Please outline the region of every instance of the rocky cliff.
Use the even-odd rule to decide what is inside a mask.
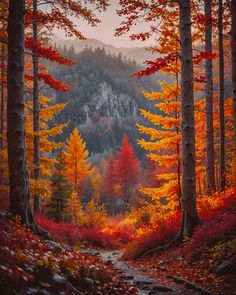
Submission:
[[[126,94],[119,93],[119,94],[114,93],[111,86],[105,82],[101,82],[98,86],[97,92],[93,94],[91,100],[82,107],[82,110],[84,113],[85,122],[101,117],[106,117],[112,119],[118,119],[132,117],[137,116],[138,112],[138,106],[135,100],[130,97]]]
[[[52,68],[55,78],[74,85],[69,93],[62,93],[51,91],[50,95],[55,97],[56,102],[67,102],[66,108],[55,118],[55,123],[69,121],[69,126],[62,135],[59,136],[59,140],[66,141],[71,131],[76,127],[80,130],[90,152],[93,155],[118,149],[125,134],[129,136],[137,152],[141,153],[136,144],[138,135],[136,124],[140,119],[139,114],[139,108],[143,108],[148,109],[152,108],[152,103],[146,100],[142,93],[142,89],[149,90],[159,90],[156,81],[159,77],[150,77],[138,79],[131,75],[142,69],[134,62],[123,59],[121,55],[116,56],[106,53],[106,51],[98,48],[94,50],[87,49],[78,54],[73,49],[68,51],[65,48],[63,54],[73,59],[77,64],[73,67],[68,67]]]

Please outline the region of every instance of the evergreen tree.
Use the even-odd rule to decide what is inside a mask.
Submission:
[[[48,208],[47,212],[48,216],[55,219],[56,220],[61,221],[66,219],[67,218],[67,214],[66,209],[68,204],[68,200],[70,196],[71,192],[71,187],[68,182],[64,174],[64,169],[63,164],[62,153],[60,152],[57,158],[57,162],[55,166],[55,171],[51,179],[53,189],[52,194],[52,196],[49,205],[48,203]]]

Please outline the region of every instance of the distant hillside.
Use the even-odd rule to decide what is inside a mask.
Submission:
[[[86,141],[90,153],[94,155],[104,153],[108,153],[110,149],[115,149],[119,148],[123,134],[128,134],[140,158],[142,158],[143,152],[138,148],[136,143],[138,135],[135,124],[141,119],[138,113],[139,108],[152,109],[152,103],[147,101],[143,96],[141,92],[142,89],[151,90],[159,90],[156,81],[160,76],[155,76],[138,79],[131,76],[142,68],[135,62],[124,60],[121,55],[116,56],[106,53],[104,49],[98,48],[94,50],[87,48],[78,54],[72,49],[68,50],[64,47],[63,55],[68,56],[77,62],[74,67],[52,67],[48,69],[53,72],[56,78],[67,83],[73,83],[74,85],[69,93],[59,93],[51,90],[48,94],[54,97],[57,102],[68,102],[65,110],[57,116],[56,122],[60,122],[71,121],[65,133],[59,138],[65,141],[71,131],[74,127],[78,127]]]
[[[78,53],[82,51],[86,48],[90,48],[95,49],[99,47],[100,48],[104,48],[107,53],[115,54],[116,55],[120,53],[125,57],[128,59],[134,60],[138,63],[141,64],[147,60],[151,60],[155,59],[158,55],[153,54],[147,50],[146,49],[145,47],[134,47],[130,48],[122,47],[118,48],[112,45],[103,43],[103,42],[96,39],[88,38],[90,39],[84,40],[82,41],[78,39],[70,40],[59,40],[55,43],[63,47],[65,46],[68,50],[70,47],[74,47],[76,53],[77,52]]]

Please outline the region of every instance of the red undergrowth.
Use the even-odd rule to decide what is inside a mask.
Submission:
[[[221,240],[227,240],[230,236],[236,232],[235,223],[236,225],[236,196],[235,189],[229,189],[223,193],[216,193],[209,197],[199,197],[198,202],[198,209],[200,217],[204,221],[204,225],[197,227],[193,235],[193,237],[184,243],[184,250],[187,256],[191,257],[195,255],[200,255],[202,250],[203,251],[207,245],[213,245]],[[178,233],[180,226],[180,212],[174,212],[168,216],[168,218],[160,220],[157,219],[152,229],[134,239],[126,248],[124,253],[124,257],[129,258],[135,258],[140,256],[149,250],[164,244],[169,241]]]
[[[1,294],[50,294],[55,295],[60,293],[67,294],[72,294],[76,288],[78,292],[85,294],[118,294],[136,294],[136,289],[129,286],[120,279],[110,265],[106,265],[98,258],[91,255],[83,254],[79,251],[70,249],[69,247],[65,248],[59,253],[52,249],[49,244],[25,228],[21,226],[18,220],[9,221],[0,216],[0,286]]]
[[[129,231],[124,231],[126,230],[118,227],[112,231],[104,231],[103,228],[95,227],[88,227],[62,222],[56,222],[41,215],[37,215],[36,218],[37,223],[43,228],[47,230],[52,235],[53,239],[57,241],[62,243],[66,243],[72,246],[78,246],[81,242],[85,242],[91,246],[104,248],[111,249],[116,249],[121,247],[125,244],[129,242],[131,238]]]
[[[236,198],[235,189],[229,189],[222,194],[217,193],[210,197],[203,197],[198,200],[198,210],[204,224],[197,227],[191,238],[187,239],[181,244],[166,250],[133,262],[136,266],[146,269],[150,275],[157,278],[159,282],[171,286],[173,282],[170,276],[177,276],[183,279],[189,280],[198,285],[208,290],[214,294],[228,294],[226,295],[236,294],[236,279],[234,274],[230,274],[221,276],[217,275],[215,271],[218,265],[226,260],[236,256]],[[152,236],[159,234],[154,243],[153,247],[166,242],[162,233],[153,231],[150,235],[150,241]],[[140,241],[134,250],[132,258],[139,250],[146,251],[148,248],[144,246],[149,243]],[[166,230],[170,232],[171,228],[167,225]]]

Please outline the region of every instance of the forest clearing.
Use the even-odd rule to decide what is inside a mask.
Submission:
[[[236,0],[181,0],[175,1],[155,0],[0,0],[0,293],[4,295],[28,294],[55,295],[76,294],[80,295],[171,294],[206,294],[227,295],[236,294]]]

